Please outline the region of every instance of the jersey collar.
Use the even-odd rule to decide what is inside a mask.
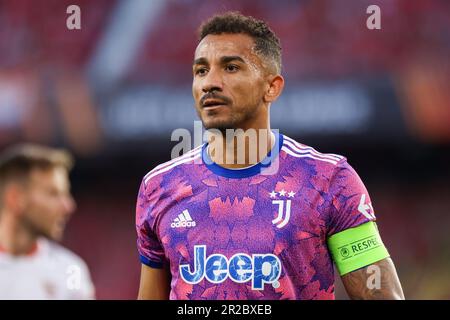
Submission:
[[[269,167],[277,158],[282,147],[283,143],[283,135],[277,131],[273,131],[275,138],[275,144],[264,159],[260,162],[252,166],[240,169],[233,169],[225,168],[213,162],[209,156],[207,151],[208,143],[205,143],[202,148],[202,160],[206,167],[215,174],[221,176],[228,178],[233,178],[237,179],[250,177],[261,173],[262,170]]]

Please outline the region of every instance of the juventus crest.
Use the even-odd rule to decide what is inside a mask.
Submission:
[[[276,227],[280,229],[287,225],[289,221],[291,213],[291,199],[288,198],[294,198],[295,192],[288,192],[284,190],[284,189],[278,192],[273,191],[269,194],[271,198],[276,200],[272,200],[272,204],[278,206],[277,211],[277,217],[271,221]],[[277,198],[286,198],[284,199],[275,199]]]

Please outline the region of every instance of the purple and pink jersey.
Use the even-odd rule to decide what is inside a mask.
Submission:
[[[180,157],[156,167],[144,177],[139,192],[136,215],[137,241],[141,262],[153,268],[169,267],[172,275],[169,299],[334,299],[334,271],[333,262],[327,246],[327,238],[333,234],[375,219],[367,190],[355,171],[341,155],[323,154],[286,136],[276,134],[277,142],[265,161],[244,169],[226,169],[212,162],[208,155],[206,144],[195,149]]]

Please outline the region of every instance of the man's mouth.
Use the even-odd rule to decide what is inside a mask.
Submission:
[[[65,229],[64,228],[66,227],[68,220],[69,219],[62,219],[58,220],[56,224],[58,227],[59,228]]]
[[[227,104],[227,103],[222,100],[214,99],[207,99],[203,102],[202,107],[205,109],[210,109],[219,107],[224,106]]]

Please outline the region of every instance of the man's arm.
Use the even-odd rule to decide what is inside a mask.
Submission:
[[[348,294],[351,299],[356,300],[382,299],[405,300],[403,292],[395,267],[391,258],[386,258],[368,266],[343,275],[341,278]]]
[[[169,295],[170,281],[169,271],[165,268],[157,269],[159,268],[152,268],[142,264],[141,269],[140,287],[139,289],[138,300],[165,300],[169,299]]]

